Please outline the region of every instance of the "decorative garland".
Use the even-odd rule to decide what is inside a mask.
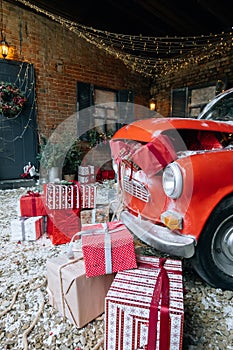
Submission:
[[[1,82],[0,85],[0,113],[1,113],[6,117],[11,118],[17,116],[22,110],[26,101],[26,97],[24,95],[16,85],[11,83],[5,82]]]

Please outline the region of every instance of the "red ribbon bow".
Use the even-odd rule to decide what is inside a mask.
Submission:
[[[169,311],[169,280],[166,269],[164,267],[165,261],[166,263],[166,258],[160,258],[159,263],[160,272],[159,272],[153,293],[150,308],[149,318],[148,337],[148,343],[145,350],[156,350],[157,333],[158,311],[159,302],[161,297],[160,324],[160,335],[159,350],[168,350],[170,347],[170,334]],[[152,264],[148,263],[140,262],[140,266],[145,267],[156,267]]]

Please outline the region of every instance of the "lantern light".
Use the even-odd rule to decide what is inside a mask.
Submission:
[[[9,49],[9,46],[5,39],[3,38],[0,43],[0,52],[4,59],[7,57]]]

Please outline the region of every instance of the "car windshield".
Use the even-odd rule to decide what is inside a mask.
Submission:
[[[226,91],[226,92],[219,95],[214,99],[206,105],[202,112],[199,114],[198,119],[216,120],[223,121],[233,121],[233,88],[232,90]]]

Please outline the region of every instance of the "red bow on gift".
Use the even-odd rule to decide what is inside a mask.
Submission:
[[[34,192],[30,190],[28,190],[27,192],[27,196],[28,195],[32,197],[39,197],[40,196],[39,192]]]

